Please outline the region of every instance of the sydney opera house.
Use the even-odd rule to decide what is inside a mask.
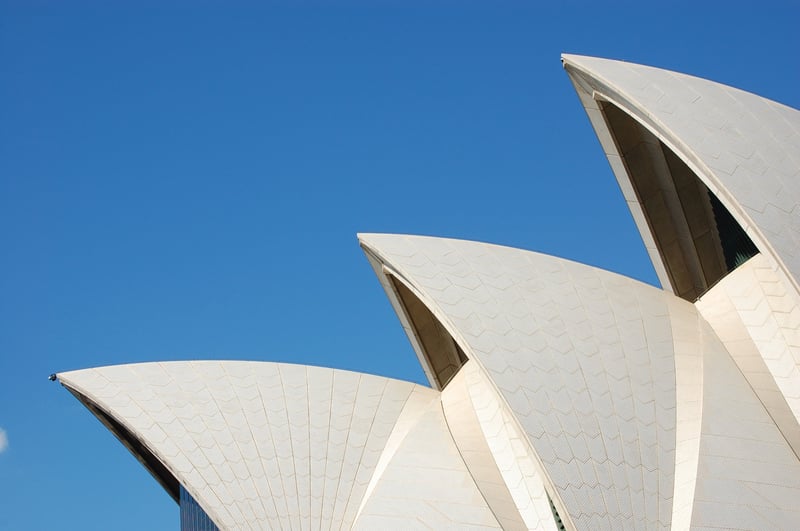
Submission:
[[[213,361],[150,363],[95,368],[57,374],[59,381],[117,436],[180,506],[181,529],[800,529],[800,111],[743,91],[678,73],[611,60],[565,55],[562,61],[613,170],[660,279],[662,289],[589,266],[523,250],[473,242],[403,235],[361,234],[358,239],[426,373],[430,386],[333,369],[263,362]]]

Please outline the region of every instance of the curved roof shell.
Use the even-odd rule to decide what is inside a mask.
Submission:
[[[738,515],[743,528],[771,527],[778,522],[800,521],[800,513],[786,495],[800,496],[800,462],[710,327],[693,305],[667,292],[607,271],[540,254],[483,243],[424,237],[370,234],[360,236],[361,243],[379,276],[399,279],[427,306],[460,345],[467,357],[480,365],[514,415],[540,463],[540,471],[559,511],[577,528],[628,528],[712,525]],[[725,498],[727,492],[744,492],[758,488],[760,496],[745,506]],[[404,310],[390,291],[391,284],[381,279],[402,320]]]
[[[98,416],[166,488],[175,499],[180,482],[221,529],[331,529],[409,527],[424,521],[438,528],[500,529],[460,456],[445,422],[439,392],[416,384],[348,371],[275,363],[227,361],[194,361],[135,364],[88,369],[58,374],[59,381]]]
[[[674,152],[702,181],[738,222],[761,252],[768,255],[779,264],[798,290],[800,279],[800,111],[748,92],[703,79],[661,69],[618,61],[573,55],[562,55],[563,63],[581,99],[632,210],[663,285],[669,290],[670,283],[626,172],[621,158],[602,115],[600,102],[609,102],[621,109],[646,128]]]

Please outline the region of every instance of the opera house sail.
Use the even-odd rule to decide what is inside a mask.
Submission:
[[[800,112],[756,95],[683,74],[611,60],[565,55],[562,62],[605,152],[659,276],[662,289],[586,265],[523,250],[482,243],[420,236],[361,234],[358,239],[427,376],[430,386],[334,369],[264,362],[216,361],[144,363],[58,373],[59,381],[113,432],[180,506],[180,529],[799,529],[800,521]]]

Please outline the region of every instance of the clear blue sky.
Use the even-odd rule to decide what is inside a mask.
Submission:
[[[796,2],[568,2],[552,8],[503,2],[311,2],[223,7],[221,3],[132,6],[0,0],[0,428],[7,434],[7,446],[0,441],[0,529],[178,529],[178,507],[114,438],[63,388],[46,380],[49,373],[93,366],[153,360],[222,359],[278,360],[338,367],[421,381],[422,372],[354,236],[359,231],[418,233],[489,241],[555,254],[656,282],[634,224],[558,57],[563,52],[619,58],[715,79],[800,108],[800,5]]]

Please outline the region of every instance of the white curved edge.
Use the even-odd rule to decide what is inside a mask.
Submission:
[[[776,263],[789,279],[796,291],[800,293],[800,258],[792,242],[800,238],[800,217],[793,213],[800,202],[796,180],[800,170],[800,111],[745,91],[700,78],[656,68],[619,61],[562,53],[562,62],[587,114],[615,175],[636,223],[663,287],[671,291],[669,278],[620,156],[597,103],[604,100],[612,103],[646,128],[674,152],[717,197],[746,232],[758,249]],[[721,135],[706,135],[699,139],[690,139],[676,132],[676,126],[683,131],[702,128],[703,123],[692,124],[692,119],[704,105],[710,108],[709,114],[720,114],[743,131],[742,145],[728,146]],[[739,154],[745,149],[757,153],[760,148],[768,165],[776,155],[794,162],[795,178],[788,180],[765,170],[760,173],[746,168],[747,158]],[[678,88],[683,89],[693,101],[669,101],[672,106],[682,105],[683,116],[678,119],[675,109],[660,109],[661,90],[668,97],[676,93]],[[786,241],[776,242],[765,234],[766,224],[791,233]],[[732,175],[718,168],[728,164],[738,181],[748,181],[749,185],[735,184]],[[731,101],[707,101],[712,92],[718,92]],[[754,120],[766,131],[749,131],[744,128]],[[793,133],[788,138],[785,132],[771,134],[769,127],[777,129],[779,125]],[[649,87],[654,92],[653,101],[644,101]],[[653,80],[653,87],[641,86],[649,75]],[[777,192],[771,197],[764,197],[763,189]],[[697,146],[698,142],[706,142],[708,146]],[[713,149],[716,157],[707,153]]]
[[[462,456],[484,497],[505,530],[518,530],[557,531],[543,481],[537,472],[536,456],[531,454],[530,446],[523,443],[526,437],[515,424],[513,412],[497,393],[493,392],[493,385],[475,361],[469,360],[453,378],[442,393],[442,403],[449,428]]]

